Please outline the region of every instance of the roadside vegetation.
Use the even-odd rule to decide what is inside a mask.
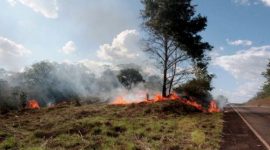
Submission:
[[[261,90],[257,93],[255,97],[250,100],[247,104],[248,105],[265,106],[270,106],[270,61],[267,66],[266,71],[261,74],[266,78],[266,79],[265,83],[262,86]]]
[[[127,64],[117,64],[119,68],[115,69],[109,67],[100,73],[95,73],[83,64],[66,64],[44,61],[38,62],[26,68],[20,72],[12,72],[0,69],[0,115],[0,149],[29,150],[64,149],[77,150],[81,149],[136,150],[160,149],[165,150],[218,150],[221,141],[222,123],[222,113],[204,113],[179,101],[169,101],[168,99],[175,93],[188,100],[193,100],[201,106],[208,107],[212,99],[211,91],[213,88],[211,83],[214,76],[208,72],[209,54],[213,47],[202,38],[201,33],[207,28],[207,18],[196,11],[196,7],[191,0],[141,0],[143,7],[141,11],[142,25],[144,29],[143,49],[155,63],[156,67],[152,68],[161,72],[154,75],[141,71],[144,66],[132,67],[119,67],[123,65],[132,66]],[[148,100],[150,93],[160,92],[165,101],[154,103],[142,103],[126,105],[109,105],[115,97],[131,94],[134,99],[138,88]],[[40,105],[41,109],[29,110],[27,106],[32,101]]]
[[[10,113],[0,117],[0,149],[17,149],[34,150],[57,149],[123,149],[127,150],[140,149],[169,149],[173,150],[184,149],[190,149],[215,150],[219,149],[219,145],[221,140],[222,124],[222,114],[218,113],[212,114],[202,113],[192,107],[184,105],[175,101],[168,101],[151,104],[134,104],[123,106],[119,106],[100,104],[95,104],[80,106],[78,107],[73,104],[63,104],[49,108],[43,108],[39,110],[25,110],[18,113]]]

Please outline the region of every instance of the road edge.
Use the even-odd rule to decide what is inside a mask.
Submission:
[[[255,135],[263,144],[268,150],[270,150],[270,146],[259,134],[248,122],[241,114],[238,110],[231,105],[230,106],[240,117],[245,123],[249,128]]]

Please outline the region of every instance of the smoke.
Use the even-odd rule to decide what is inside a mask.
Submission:
[[[222,95],[220,95],[215,98],[215,99],[217,102],[219,108],[222,109],[229,103],[228,98]]]
[[[161,84],[159,76],[148,76],[143,74],[145,82],[136,86],[130,90],[126,90],[117,79],[118,70],[114,70],[108,67],[100,74],[95,74],[83,64],[72,64],[41,61],[43,62],[36,63],[29,67],[27,67],[21,72],[9,72],[3,69],[0,69],[0,105],[3,104],[10,103],[16,109],[27,100],[34,99],[38,101],[43,107],[53,103],[58,103],[64,101],[70,101],[75,100],[95,102],[109,102],[118,96],[123,95],[135,101],[136,100],[142,99],[142,95],[145,99],[146,92],[156,91],[160,90]],[[127,67],[126,64],[123,68]]]

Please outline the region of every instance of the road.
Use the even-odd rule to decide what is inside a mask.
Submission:
[[[235,107],[235,110],[239,112],[242,116],[255,131],[258,137],[262,139],[260,140],[265,143],[266,147],[267,145],[269,150],[270,148],[270,112],[270,108],[264,107]]]
[[[230,107],[230,106],[225,108],[224,113],[224,124],[222,140],[221,146],[221,150],[270,150],[269,146],[270,140],[270,108],[247,107]]]

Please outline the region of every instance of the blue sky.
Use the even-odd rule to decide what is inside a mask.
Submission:
[[[143,53],[139,51],[140,39],[143,33],[141,29],[140,9],[143,8],[139,0],[43,0],[1,0],[0,5],[1,12],[0,15],[0,67],[10,70],[20,70],[24,67],[38,61],[45,60],[74,63],[82,63],[94,70],[105,64],[113,65],[121,63],[136,63],[140,65],[145,64]],[[270,22],[270,0],[210,0],[204,1],[198,0],[194,0],[194,4],[197,4],[197,12],[208,17],[208,26],[206,31],[202,32],[204,39],[214,46],[214,50],[210,53],[212,60],[208,69],[217,76],[214,80],[215,89],[212,94],[216,95],[223,94],[229,98],[231,102],[242,102],[248,100],[257,92],[264,81],[260,74],[264,70],[270,55],[270,36],[269,32]],[[147,68],[149,72],[154,70]]]

